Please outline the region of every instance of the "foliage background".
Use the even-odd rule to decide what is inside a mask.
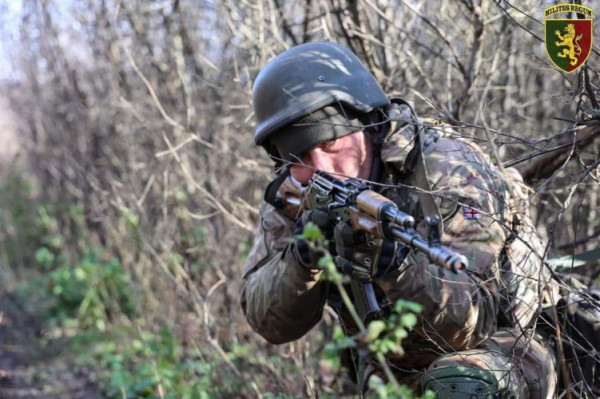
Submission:
[[[488,127],[503,163],[543,152],[574,136],[565,131],[594,108],[600,80],[597,69],[599,40],[595,40],[587,68],[571,75],[561,74],[548,63],[544,47],[543,8],[556,3],[548,1],[526,1],[300,0],[211,1],[207,0],[83,0],[79,1],[23,0],[18,7],[4,1],[3,43],[10,57],[10,75],[1,83],[13,125],[2,132],[7,143],[19,143],[19,156],[3,156],[0,186],[0,264],[3,292],[13,294],[44,321],[41,333],[49,342],[59,339],[82,363],[93,361],[97,366],[91,376],[106,396],[212,397],[217,396],[306,396],[332,392],[332,376],[315,357],[332,333],[335,318],[327,311],[321,326],[297,342],[272,347],[249,328],[239,307],[240,273],[257,218],[257,206],[273,171],[262,150],[254,146],[251,89],[254,77],[270,58],[293,45],[314,40],[333,40],[351,47],[372,71],[387,91],[411,101],[420,116],[435,117],[465,128],[460,131],[491,151],[483,126]],[[598,167],[599,142],[595,140],[583,150],[568,146],[569,159],[554,175],[531,179],[537,226],[552,253],[562,255],[594,248],[600,235]],[[583,272],[592,279],[598,274],[593,267]]]

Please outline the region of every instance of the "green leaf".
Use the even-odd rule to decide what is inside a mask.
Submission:
[[[372,341],[378,338],[381,333],[382,332],[386,329],[386,325],[384,321],[380,320],[376,320],[369,323],[367,331],[367,341]]]
[[[423,307],[421,304],[413,302],[406,302],[406,309],[411,312],[416,313],[421,313],[423,309]]]
[[[423,308],[420,304],[413,302],[402,300],[398,300],[395,305],[395,312],[399,314],[402,314],[406,312],[419,313],[421,312]]]
[[[182,202],[187,200],[187,195],[183,190],[179,189],[177,189],[174,194],[175,198],[179,201]]]
[[[404,326],[408,327],[412,327],[416,325],[417,323],[417,318],[415,314],[411,313],[406,313],[401,316],[401,324]]]
[[[136,339],[134,339],[131,344],[132,349],[137,352],[137,351],[141,351],[144,347],[144,345],[140,340]]]
[[[303,232],[303,236],[307,239],[311,240],[315,240],[315,241],[323,237],[322,233],[318,226],[311,222],[308,222],[304,227]]]
[[[55,260],[55,256],[49,249],[45,247],[40,247],[42,248],[37,249],[34,256],[35,258],[36,263],[46,269],[50,268],[53,264]]]
[[[63,236],[59,234],[52,234],[54,235],[50,235],[43,238],[43,242],[50,247],[57,251],[62,249],[64,245],[65,240]]]
[[[79,267],[76,267],[74,270],[74,275],[77,280],[84,280],[86,276],[86,273],[83,268]]]
[[[397,341],[399,341],[407,337],[408,336],[408,332],[403,328],[399,327],[395,329],[393,335]]]
[[[341,339],[345,337],[344,331],[338,326],[336,326],[333,334],[333,338],[334,340],[338,340]]]
[[[318,262],[318,267],[321,269],[328,270],[332,269],[335,270],[335,267],[332,256],[330,254],[326,254],[326,255],[321,257]]]

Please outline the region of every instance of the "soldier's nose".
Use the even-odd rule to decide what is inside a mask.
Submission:
[[[303,185],[307,184],[311,178],[313,174],[313,169],[308,167],[305,167],[297,165],[292,165],[290,168],[290,172],[293,178]]]

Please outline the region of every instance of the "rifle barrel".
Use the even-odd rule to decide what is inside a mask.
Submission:
[[[435,246],[432,246],[415,231],[408,231],[396,226],[390,226],[390,232],[392,236],[398,239],[406,245],[419,251],[427,255],[430,261],[441,267],[445,268],[454,272],[465,269],[468,263],[465,257],[444,246],[439,245]]]

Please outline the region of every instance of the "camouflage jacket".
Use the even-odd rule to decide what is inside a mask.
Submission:
[[[425,365],[435,357],[422,356],[428,350],[457,351],[473,348],[495,333],[499,324],[524,327],[529,324],[540,305],[539,295],[550,278],[541,266],[542,244],[536,234],[527,207],[527,189],[516,170],[500,172],[478,146],[460,139],[447,138],[432,130],[428,130],[424,157],[431,188],[444,221],[443,244],[466,256],[469,262],[468,271],[456,274],[429,263],[426,257],[412,251],[397,270],[373,281],[377,291],[392,303],[401,298],[424,305],[419,324],[403,342],[407,360],[411,352],[419,352],[418,361],[411,366]],[[319,280],[320,272],[312,272],[298,265],[288,249],[289,238],[293,236],[295,223],[266,202],[260,205],[261,222],[257,228],[254,243],[243,269],[244,284],[241,293],[241,304],[251,327],[271,343],[284,343],[300,338],[319,321],[331,290],[330,283]],[[426,232],[411,174],[406,174],[405,165],[411,136],[401,131],[385,143],[380,155],[385,165],[385,183],[400,184],[402,188],[383,190],[383,194],[395,201],[401,209],[415,217],[421,234]],[[347,332],[352,333],[357,330],[344,308],[337,310]],[[399,359],[407,367],[406,361]]]

